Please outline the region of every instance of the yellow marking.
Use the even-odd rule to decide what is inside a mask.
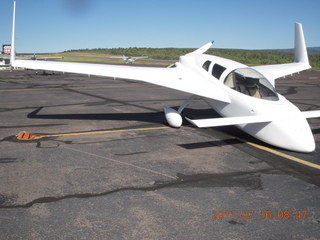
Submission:
[[[253,146],[260,149],[274,154],[299,163],[313,168],[318,169],[320,170],[320,165],[312,163],[296,157],[283,153],[267,147],[256,144],[251,142],[247,142],[243,140],[246,144]]]
[[[65,133],[55,134],[41,135],[31,134],[30,138],[27,140],[33,140],[37,139],[53,137],[66,136],[89,135],[93,134],[114,133],[120,133],[127,132],[142,131],[155,130],[168,129],[171,127],[163,126],[161,127],[140,128],[132,129],[108,130],[96,131],[85,132]],[[312,163],[302,159],[283,153],[267,147],[261,145],[246,141],[240,138],[237,138],[241,141],[247,144],[257,148],[271,153],[276,155],[301,164],[320,170],[320,165],[318,164]]]
[[[87,135],[94,134],[113,133],[131,132],[136,131],[145,131],[154,130],[167,129],[171,127],[163,126],[162,127],[158,127],[142,128],[130,129],[112,130],[93,131],[87,132],[82,132],[68,133],[52,134],[44,135],[40,135],[32,134],[32,137],[29,139],[31,140],[45,138],[51,137],[68,136]]]

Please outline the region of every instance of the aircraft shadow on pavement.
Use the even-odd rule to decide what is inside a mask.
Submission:
[[[115,121],[120,120],[131,121],[135,121],[160,124],[164,125],[169,126],[162,111],[157,112],[129,113],[88,113],[66,114],[44,114],[38,113],[45,107],[40,107],[27,115],[28,118],[35,119],[77,120],[104,120],[106,121],[111,120]],[[240,138],[257,142],[258,140],[246,134],[233,126],[226,126],[222,127],[218,127],[210,130],[216,132],[214,133],[220,135],[224,140],[211,141],[205,142],[200,142],[185,144],[179,146],[187,149],[203,148],[221,146],[226,145],[236,145],[242,142],[238,140],[233,137],[240,137]],[[186,108],[183,115],[192,118],[207,118],[220,117],[216,112],[211,109],[192,109]],[[184,125],[189,127],[192,125],[185,120],[184,121]],[[198,129],[201,131],[208,131],[208,129]],[[228,136],[229,140],[226,140],[226,133]]]
[[[151,123],[164,124],[168,125],[163,112],[151,112],[135,113],[137,112],[129,113],[88,113],[66,114],[43,114],[39,113],[44,107],[40,107],[27,115],[28,118],[39,119],[50,119],[73,120],[117,120],[136,121],[149,122]],[[208,116],[208,113],[212,114],[213,111],[208,111],[208,109],[198,110],[188,110],[186,111],[186,115],[204,116],[204,117]]]
[[[312,133],[315,134],[320,134],[320,128],[315,128],[317,129],[312,129]]]
[[[67,114],[39,114],[39,113],[43,108],[44,107],[40,107],[27,115],[28,118],[39,119],[49,119],[72,120],[116,120],[139,121],[163,124],[166,122],[165,118],[162,112],[158,112],[136,113],[89,113]]]
[[[165,125],[169,126],[162,111],[157,112],[127,113],[88,113],[66,114],[44,114],[38,113],[45,107],[40,107],[28,114],[27,117],[33,119],[48,119],[71,120],[102,120],[109,121],[107,120],[119,121],[123,120],[128,121],[135,121],[153,123]],[[245,133],[234,126],[224,126],[222,127],[217,127],[209,130],[209,132],[214,132],[214,135],[222,135],[220,136],[223,140],[200,142],[179,145],[186,149],[206,148],[227,145],[237,145],[243,143],[243,141],[248,141],[256,143],[265,146],[271,146],[258,140]],[[192,109],[186,108],[183,115],[187,116],[191,118],[207,118],[220,117],[217,113],[211,109]],[[314,134],[319,133],[320,129],[313,130]],[[186,120],[185,121],[184,125],[190,126]],[[208,131],[208,129],[202,129],[199,131]]]

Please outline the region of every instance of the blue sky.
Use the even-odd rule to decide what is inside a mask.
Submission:
[[[146,47],[198,47],[212,40],[216,41],[213,47],[224,48],[258,49],[289,48],[293,47],[294,22],[299,22],[303,24],[307,45],[311,47],[320,45],[320,13],[320,0],[241,0],[147,0],[17,0],[16,47],[17,52],[57,52],[71,49],[88,48]],[[0,44],[11,42],[12,4],[14,0],[0,0]]]

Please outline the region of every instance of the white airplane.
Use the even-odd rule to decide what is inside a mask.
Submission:
[[[267,143],[287,150],[302,152],[311,152],[315,150],[315,142],[309,124],[305,118],[320,117],[320,110],[302,112],[283,96],[275,91],[275,79],[311,68],[310,67],[301,23],[295,23],[295,58],[293,63],[285,64],[250,67],[234,61],[210,55],[203,54],[211,47],[212,41],[193,52],[181,57],[178,62],[168,68],[140,67],[63,62],[19,60],[15,58],[15,2],[14,4],[13,19],[11,65],[17,67],[93,75],[142,81],[170,88],[188,93],[192,96],[182,103],[178,110],[168,107],[164,107],[165,115],[169,125],[173,127],[180,127],[183,121],[181,115],[182,111],[192,100],[194,96],[200,96],[217,112],[223,117],[219,118],[194,120],[188,119],[193,125],[200,127],[210,127],[234,125],[250,135]]]
[[[138,59],[145,59],[149,57],[146,56],[140,57],[124,56],[122,57],[114,57],[117,58],[122,58],[123,61],[128,64],[132,64]]]
[[[35,53],[34,54],[33,56],[26,56],[18,58],[17,56],[17,59],[33,60],[42,60],[46,61],[50,59],[50,60],[59,59],[63,59],[63,57],[37,57]]]
[[[31,56],[17,57],[17,59],[33,60],[35,61],[36,60],[42,60],[47,61],[48,59],[53,60],[59,59],[63,59],[63,57],[37,57],[35,53],[33,54],[35,55]],[[47,73],[44,69],[42,72],[42,75],[47,75]],[[38,72],[35,73],[38,74]]]
[[[32,60],[43,60],[45,61],[49,59],[51,60],[58,59],[63,59],[63,57],[37,57],[35,53],[33,56],[24,56],[16,57],[16,59]],[[5,59],[10,59],[10,56],[4,55],[6,56],[1,57]]]

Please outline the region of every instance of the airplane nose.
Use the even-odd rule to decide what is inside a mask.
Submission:
[[[266,124],[256,124],[256,128],[250,126],[250,130],[254,130],[253,132],[247,131],[250,135],[250,133],[259,139],[265,142],[278,147],[292,151],[307,153],[313,152],[315,149],[315,143],[313,135],[309,125],[306,119],[302,116],[300,111],[296,111],[294,114],[290,113],[281,115],[270,123]],[[246,127],[244,130],[248,130]]]
[[[315,144],[314,139],[312,136],[308,138],[301,138],[297,140],[299,141],[294,141],[293,145],[291,142],[291,147],[287,149],[294,151],[308,153],[313,152],[315,149]]]
[[[306,119],[302,117],[294,119],[288,123],[288,126],[291,131],[290,142],[291,146],[292,146],[290,150],[301,152],[307,152],[305,153],[311,152],[315,150],[315,143],[313,135],[308,123]]]
[[[304,143],[300,145],[299,146],[295,151],[309,153],[314,151],[315,149],[315,143],[312,137],[312,143],[311,141],[308,143]]]

